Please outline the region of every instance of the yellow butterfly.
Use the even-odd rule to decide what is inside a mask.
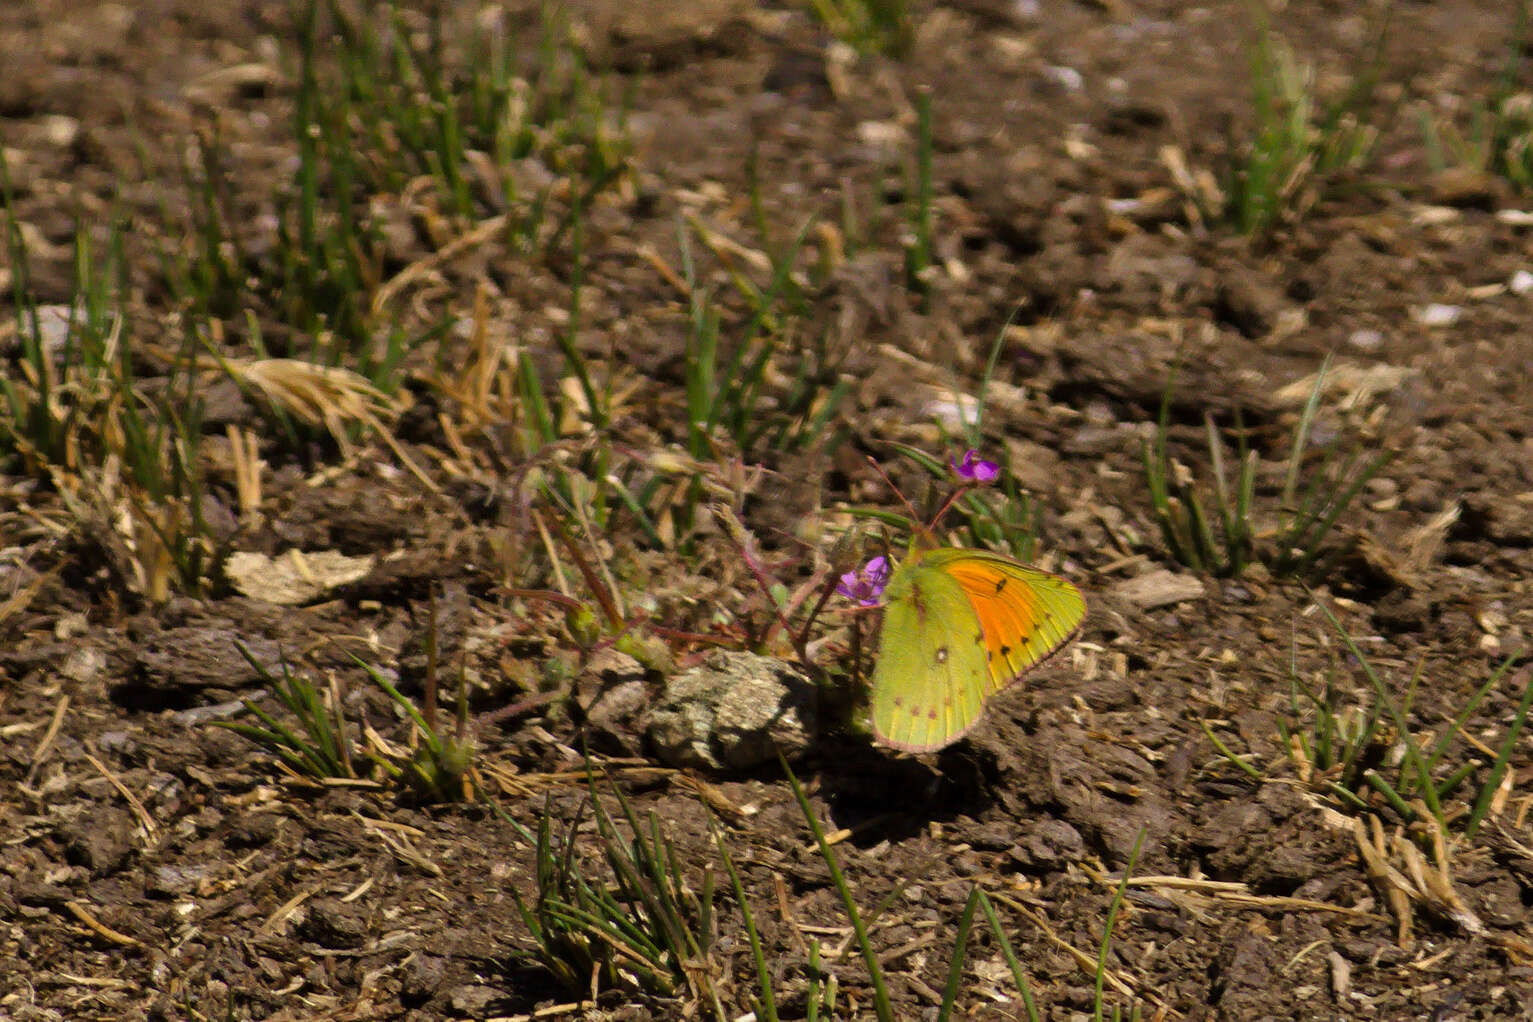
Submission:
[[[872,725],[880,743],[911,752],[932,752],[958,740],[978,722],[986,700],[1062,647],[1079,631],[1087,611],[1083,596],[1071,582],[996,553],[958,548],[915,549],[889,578],[883,592],[885,607],[879,653],[872,683]]]

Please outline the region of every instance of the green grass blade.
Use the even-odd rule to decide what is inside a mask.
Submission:
[[[980,890],[980,907],[985,913],[993,934],[1012,973],[1022,998],[1028,1022],[1041,1022],[1030,984],[990,899]]]
[[[1408,721],[1364,654],[1327,605],[1316,599],[1315,604],[1321,611],[1360,665],[1373,688],[1388,710],[1404,745],[1408,763],[1415,773],[1417,785],[1429,812],[1441,827],[1444,823],[1444,818],[1429,771],[1418,744],[1410,730]]]
[[[1427,763],[1429,770],[1435,768],[1455,736],[1461,732],[1468,719],[1493,688],[1500,682],[1517,658],[1515,654],[1504,659],[1502,663],[1476,691],[1450,725],[1438,739],[1427,757]]]
[[[785,761],[779,758],[802,813],[815,837],[819,851],[827,866],[852,926],[872,983],[874,994],[874,1008],[880,1022],[894,1022],[895,1017],[890,1001],[881,966],[841,869],[800,783]]]
[[[1110,907],[1104,929],[1104,934],[1100,950],[1095,978],[1093,1005],[1095,1022],[1102,1022],[1102,1004],[1109,952],[1116,919],[1125,899],[1129,878],[1137,862],[1146,832],[1144,827],[1140,827],[1127,865]]]
[[[1488,812],[1515,749],[1517,740],[1525,724],[1530,708],[1533,704],[1533,671],[1525,669],[1522,673],[1524,685],[1523,692],[1511,724],[1504,737],[1496,759],[1482,787],[1464,831],[1466,838],[1473,839]]]
[[[968,940],[975,912],[983,893],[976,885],[967,900],[956,931],[947,982],[937,1016],[937,1022],[946,1022],[951,1016],[961,985]]]
[[[1374,770],[1368,770],[1363,773],[1363,780],[1383,797],[1400,817],[1407,822],[1413,822],[1418,815],[1392,785]]]
[[[1265,779],[1263,773],[1250,764],[1236,756],[1213,731],[1206,720],[1199,719],[1198,723],[1205,734],[1220,753],[1223,756],[1255,782],[1260,783]]]
[[[721,859],[729,876],[734,894],[741,911],[756,968],[758,993],[757,1012],[763,1022],[779,1022],[772,983],[761,941],[742,882],[722,833],[710,817],[710,824]]]
[[[1299,471],[1311,425],[1316,414],[1324,386],[1324,382],[1331,360],[1331,355],[1327,353],[1316,376],[1314,385],[1304,407],[1294,436],[1282,491],[1282,505],[1293,506]]]

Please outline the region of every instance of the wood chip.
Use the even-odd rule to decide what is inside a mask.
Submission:
[[[1207,594],[1203,582],[1195,576],[1176,573],[1162,569],[1121,581],[1110,587],[1109,593],[1144,610],[1149,610],[1203,597]]]

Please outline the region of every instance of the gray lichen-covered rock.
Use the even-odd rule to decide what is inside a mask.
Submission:
[[[813,728],[814,687],[796,668],[781,660],[743,652],[715,653],[701,665],[669,679],[659,700],[645,716],[645,731],[657,756],[672,766],[748,770],[774,759],[778,752],[791,760],[807,748]]]

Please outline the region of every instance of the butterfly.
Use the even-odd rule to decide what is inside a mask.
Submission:
[[[885,606],[880,646],[872,684],[872,724],[877,739],[883,744],[911,752],[931,752],[955,742],[975,726],[988,699],[1062,647],[1079,631],[1087,611],[1083,595],[1071,582],[996,553],[959,548],[914,549],[889,578],[882,595]]]

